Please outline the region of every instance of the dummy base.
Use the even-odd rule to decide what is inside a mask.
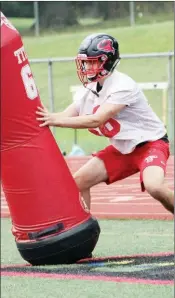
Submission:
[[[23,259],[33,265],[46,265],[67,264],[74,263],[79,260],[89,257],[94,249],[98,240],[100,232],[100,228],[97,220],[92,217],[85,222],[67,231],[55,236],[51,236],[42,240],[38,240],[34,242],[28,241],[23,242],[15,241],[19,252]]]

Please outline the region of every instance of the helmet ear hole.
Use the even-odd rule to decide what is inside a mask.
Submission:
[[[104,76],[108,74],[108,71],[104,69],[100,72],[100,75]]]
[[[109,58],[105,55],[101,55],[103,56],[100,56],[100,62],[104,62]]]

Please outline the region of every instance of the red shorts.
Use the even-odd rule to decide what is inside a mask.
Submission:
[[[158,140],[153,142],[149,142],[140,147],[136,147],[136,149],[131,153],[127,154],[123,154],[116,149],[116,148],[111,145],[107,146],[105,149],[98,152],[92,155],[100,158],[104,162],[108,175],[108,180],[105,182],[108,184],[121,180],[134,174],[140,171],[140,180],[143,192],[145,189],[143,183],[143,171],[146,167],[151,166],[158,166],[162,168],[165,173],[167,161],[170,154],[169,149],[169,144],[161,140]]]

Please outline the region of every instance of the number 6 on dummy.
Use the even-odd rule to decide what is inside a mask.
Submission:
[[[1,150],[2,172],[2,184],[9,208],[12,221],[12,232],[15,237],[17,247],[22,257],[27,261],[35,265],[66,263],[70,263],[89,256],[93,250],[99,237],[100,229],[97,221],[85,210],[80,202],[78,190],[65,161],[48,127],[40,128],[36,119],[36,108],[41,104],[37,88],[34,81],[27,56],[19,33],[5,17],[1,12],[1,105],[2,109],[1,118]]]
[[[21,75],[24,85],[26,92],[27,97],[32,100],[38,97],[38,93],[37,88],[35,84],[35,82],[32,76],[31,70],[29,64],[28,64],[24,66],[23,66],[21,70]]]

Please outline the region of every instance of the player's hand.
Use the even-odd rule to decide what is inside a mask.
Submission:
[[[49,112],[45,106],[43,104],[42,107],[37,107],[38,109],[36,112],[36,114],[40,116],[40,117],[35,118],[39,121],[43,123],[39,124],[40,127],[49,126],[55,126],[57,125],[58,115],[59,114]]]

